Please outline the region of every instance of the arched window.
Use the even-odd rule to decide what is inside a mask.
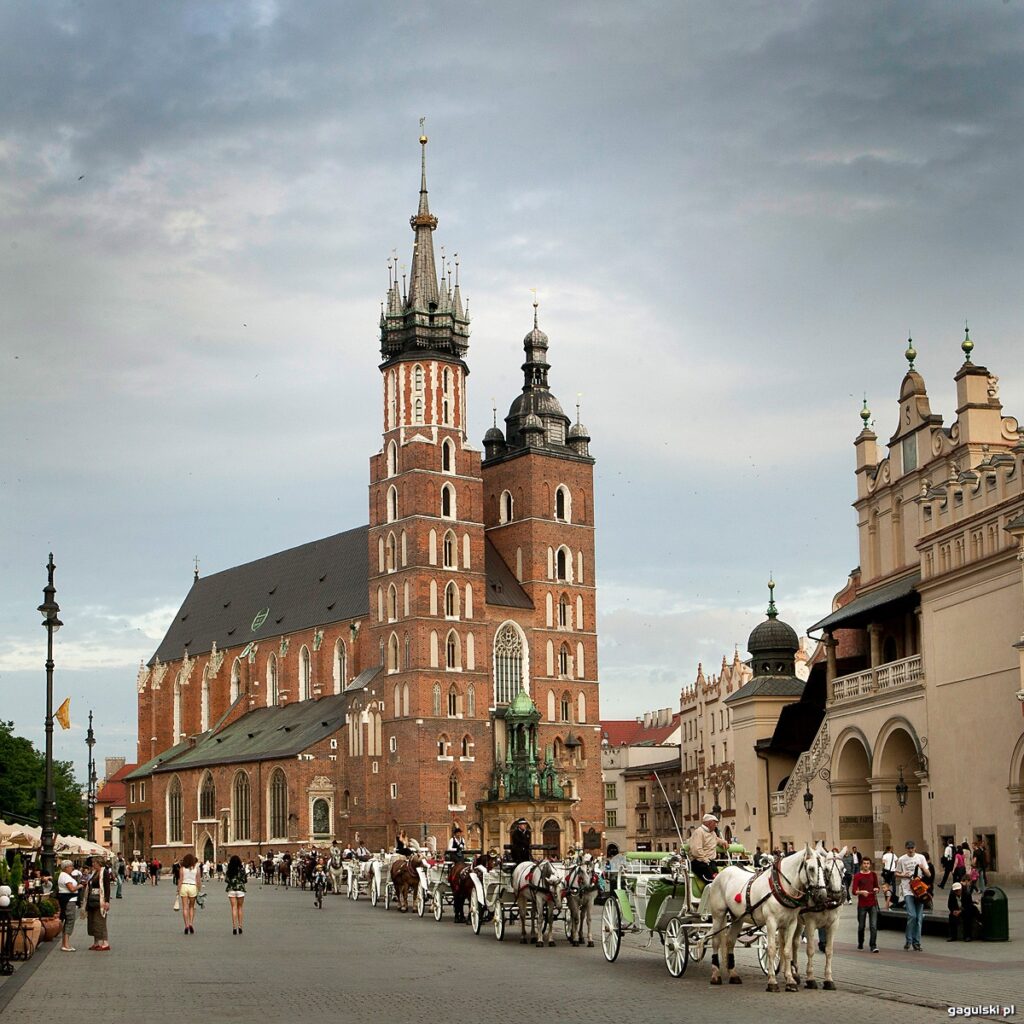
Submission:
[[[383,536],[378,538],[378,567],[380,572],[385,572],[385,545]]]
[[[442,421],[444,425],[451,425],[451,407],[452,403],[451,388],[452,375],[450,369],[444,368],[442,376],[442,386],[443,390],[442,401]]]
[[[397,562],[396,539],[394,533],[389,533],[386,542],[386,567],[388,572],[394,572],[397,566]]]
[[[469,632],[466,636],[465,645],[465,668],[469,671],[475,671],[475,641],[473,632]]]
[[[446,518],[453,519],[457,518],[455,489],[452,485],[447,483],[442,486],[441,493],[441,517]]]
[[[521,631],[511,622],[507,622],[496,632],[494,644],[494,661],[495,701],[499,704],[506,704],[511,702],[519,691],[525,688],[524,681],[526,677],[524,640]]]
[[[572,582],[572,577],[571,554],[566,547],[560,547],[556,553],[556,578],[565,581]]]
[[[347,654],[344,642],[339,638],[334,647],[333,670],[334,692],[340,694],[347,684]]]
[[[468,687],[467,692],[466,711],[467,717],[475,717],[476,713],[476,703],[475,688],[472,683]]]
[[[396,684],[394,688],[393,697],[393,717],[397,718],[401,716],[401,688],[399,684]]]
[[[173,743],[176,744],[183,738],[183,726],[182,719],[183,715],[182,704],[182,691],[183,683],[180,671],[175,680],[173,691]]]
[[[403,615],[407,618],[410,614],[410,584],[408,580],[405,580],[403,587]]]
[[[233,704],[238,698],[240,694],[240,686],[241,664],[240,659],[236,657],[232,663],[230,679],[230,702]]]
[[[472,585],[467,582],[465,589],[465,603],[464,614],[465,618],[469,619],[473,618],[473,596]]]
[[[450,756],[450,742],[447,734],[442,733],[438,738],[437,745],[438,757],[445,757]]]
[[[446,668],[452,670],[461,668],[461,652],[458,634],[453,630],[448,633],[446,641]]]
[[[278,705],[279,697],[277,663],[277,658],[272,652],[268,658],[266,672],[266,696],[267,706],[273,707]]]
[[[437,584],[435,580],[430,579],[428,593],[429,594],[428,603],[429,614],[433,616],[438,614],[437,589]]]
[[[428,564],[433,565],[437,565],[437,535],[435,530],[431,529],[428,535]]]
[[[457,568],[456,553],[457,546],[455,534],[451,531],[445,532],[443,543],[443,564],[445,568]]]
[[[471,542],[468,533],[463,535],[463,568],[467,569],[470,568],[471,560]]]
[[[549,690],[547,700],[547,715],[548,721],[552,722],[556,721],[556,698],[553,690]]]
[[[514,507],[513,498],[510,492],[506,490],[502,492],[499,501],[499,522],[504,523],[512,521]]]
[[[563,677],[568,676],[570,671],[570,660],[569,649],[567,645],[563,643],[560,646],[558,654],[558,667],[559,675]]]
[[[398,616],[398,606],[397,589],[393,583],[389,587],[387,599],[387,611],[389,623],[397,620]]]
[[[567,595],[563,593],[559,599],[558,624],[560,628],[569,628],[569,599]]]
[[[459,614],[459,595],[458,588],[454,582],[449,582],[445,589],[445,615],[450,618],[457,618]]]
[[[577,722],[580,724],[585,724],[587,720],[586,715],[586,699],[584,694],[580,692],[577,698]]]
[[[439,659],[438,636],[437,631],[432,630],[429,637],[429,647],[430,667],[435,668],[439,667]]]
[[[462,737],[461,744],[461,756],[465,758],[474,757],[475,751],[475,746],[474,742],[470,736],[467,734]]]
[[[299,700],[309,700],[312,696],[311,673],[311,664],[310,653],[307,647],[303,645],[299,653]]]
[[[423,424],[423,399],[418,397],[414,401],[414,424],[419,425]]]
[[[461,806],[460,787],[458,776],[454,772],[449,779],[448,795],[449,799],[449,806],[454,807]]]
[[[200,712],[200,731],[204,732],[209,728],[210,708],[210,689],[209,668],[204,669],[201,687]]]
[[[410,713],[410,693],[408,684],[403,684],[403,693],[402,714],[407,717]]]
[[[563,749],[563,744],[560,737],[556,737],[553,742],[552,747],[552,752],[553,758],[557,763],[562,757],[564,752]]]
[[[582,631],[584,628],[583,601],[582,595],[578,595],[576,601],[576,613],[575,628]]]
[[[269,785],[269,839],[288,839],[288,793],[286,777],[282,769],[278,768],[272,773]]]
[[[568,522],[571,521],[571,495],[568,489],[565,485],[559,485],[555,494],[555,517],[560,521]]]
[[[397,472],[397,446],[394,440],[388,443],[387,454],[387,476],[394,476]]]
[[[417,364],[414,366],[413,377],[413,384],[414,390],[418,393],[422,393],[424,389],[424,371],[422,365]]]
[[[327,799],[318,798],[313,801],[312,808],[312,833],[314,837],[322,840],[329,838],[331,833],[330,824],[330,805]]]
[[[516,552],[516,579],[521,582],[523,578],[523,556],[521,547],[517,547]]]
[[[388,490],[387,495],[387,522],[394,522],[398,517],[398,490],[393,484]]]
[[[456,717],[460,711],[460,702],[459,693],[453,684],[449,689],[447,699],[448,717]]]
[[[233,810],[232,814],[233,828],[233,837],[235,841],[246,841],[250,839],[251,800],[249,779],[246,771],[239,771],[234,778],[233,789]]]
[[[384,593],[382,585],[377,587],[377,610],[378,622],[382,622],[384,619],[385,610],[384,605]]]
[[[454,443],[449,439],[445,439],[442,443],[442,471],[448,473],[454,472],[455,462]]]
[[[212,774],[208,770],[203,776],[199,793],[199,819],[212,819],[216,817],[216,789]]]
[[[439,683],[435,683],[432,690],[432,713],[434,717],[440,717],[441,713],[441,688]]]
[[[576,678],[585,678],[584,657],[584,648],[582,642],[578,642],[576,646]]]
[[[403,666],[407,671],[412,667],[411,650],[411,639],[408,633],[404,637],[404,657]]]
[[[388,408],[388,429],[395,428],[397,421],[397,381],[395,372],[391,371],[388,375],[387,382]]]
[[[387,652],[387,672],[392,673],[399,671],[399,641],[396,633],[392,633],[389,638]]]
[[[167,841],[171,844],[181,843],[183,835],[183,803],[181,782],[178,777],[174,776],[169,785],[167,793]]]
[[[560,720],[563,722],[569,722],[571,719],[571,699],[568,692],[563,692],[560,702]]]

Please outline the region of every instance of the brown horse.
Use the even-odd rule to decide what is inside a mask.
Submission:
[[[422,865],[422,859],[419,853],[414,853],[410,857],[400,856],[395,857],[390,867],[390,879],[395,889],[396,897],[401,913],[407,913],[410,893],[415,897],[420,881],[417,869]]]
[[[478,877],[492,870],[497,860],[497,855],[492,851],[478,855],[471,864],[467,861],[458,861],[452,865],[449,875],[449,886],[453,896],[454,912],[455,923],[469,923],[464,910],[466,900],[474,898],[474,884],[472,876],[475,871]]]

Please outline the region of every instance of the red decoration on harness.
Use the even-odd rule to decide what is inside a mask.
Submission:
[[[740,893],[736,893],[734,897],[735,902],[739,903],[742,902],[742,897]]]

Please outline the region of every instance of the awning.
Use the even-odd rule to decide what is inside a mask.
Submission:
[[[831,630],[838,627],[853,628],[867,624],[874,616],[870,614],[887,605],[906,600],[912,595],[917,599],[915,589],[921,578],[921,574],[918,570],[908,575],[869,592],[861,595],[848,604],[830,614],[809,628],[809,632],[819,630]]]

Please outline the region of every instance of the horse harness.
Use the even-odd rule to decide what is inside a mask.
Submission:
[[[570,871],[565,883],[567,893],[574,896],[581,896],[599,889],[597,872],[591,870],[588,877],[582,865],[576,865]],[[574,879],[586,878],[591,884],[575,884]]]
[[[541,870],[541,865],[537,864],[533,864],[529,872],[526,874],[524,882],[518,888],[517,897],[525,888],[535,893],[542,893],[548,901],[554,902],[554,892],[550,886],[546,885],[537,885],[531,880],[535,872]]]

